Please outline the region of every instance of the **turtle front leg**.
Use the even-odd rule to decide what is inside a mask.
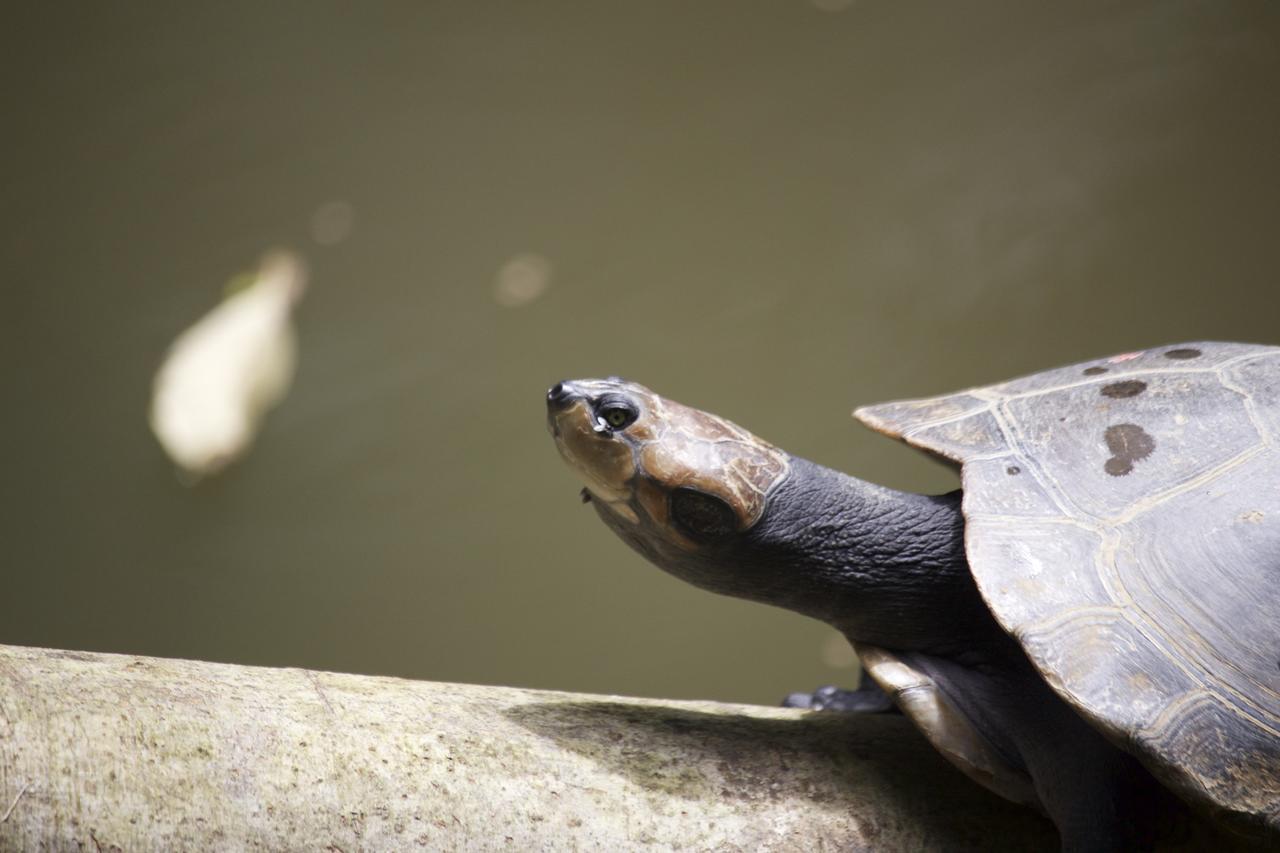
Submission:
[[[849,690],[830,685],[821,687],[811,693],[797,692],[787,694],[782,703],[783,707],[800,708],[812,710],[835,711],[849,711],[865,713],[894,713],[899,711],[891,698],[863,671],[857,689]]]

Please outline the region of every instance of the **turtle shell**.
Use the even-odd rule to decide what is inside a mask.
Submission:
[[[1280,348],[1204,341],[1113,356],[934,399],[891,403],[859,409],[854,415],[874,429],[961,464],[967,555],[978,586],[997,620],[1022,646],[1045,680],[1081,715],[1133,754],[1169,786],[1244,828],[1280,830],[1280,446]]]

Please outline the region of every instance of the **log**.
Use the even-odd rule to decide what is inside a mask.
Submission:
[[[901,716],[850,715],[704,702],[649,700],[105,654],[0,646],[0,850],[671,850],[1047,850],[1057,846],[1051,825],[1036,815],[990,795],[944,762]]]

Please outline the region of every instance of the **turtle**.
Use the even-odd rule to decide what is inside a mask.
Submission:
[[[1146,841],[1134,834],[1180,809],[1206,816],[1242,844],[1280,844],[1280,347],[1194,341],[1119,354],[946,395],[857,408],[856,420],[960,469],[960,489],[943,495],[918,495],[882,487],[793,455],[723,418],[676,402],[620,377],[557,382],[546,393],[548,425],[558,451],[584,484],[581,496],[625,543],[665,571],[710,591],[786,608],[829,624],[851,641],[865,672],[953,765],[997,794],[1043,811],[1057,826],[1064,851],[1125,850]],[[813,704],[879,709],[874,687],[817,694]]]

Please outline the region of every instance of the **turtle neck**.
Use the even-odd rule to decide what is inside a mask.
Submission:
[[[784,606],[831,624],[853,640],[891,648],[943,652],[970,648],[978,635],[990,633],[991,617],[972,579],[965,555],[961,492],[932,496],[896,491],[875,485],[793,456],[791,476],[777,488],[760,523],[745,535],[740,546],[783,578],[777,601]]]
[[[887,647],[957,655],[995,635],[1001,637],[974,583],[965,558],[960,493],[926,496],[886,489],[793,456],[789,476],[770,493],[765,514],[751,530],[702,545],[696,553],[677,552],[635,535],[634,528],[611,517],[607,507],[596,506],[605,521],[630,545],[665,570],[704,589],[789,609],[828,623],[854,641]]]

